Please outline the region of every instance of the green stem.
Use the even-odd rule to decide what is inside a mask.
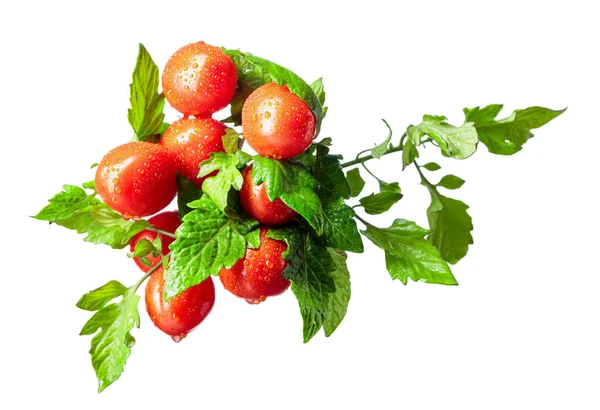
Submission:
[[[374,158],[372,155],[362,157],[358,157],[354,160],[349,161],[341,164],[341,167],[344,168],[359,164],[365,164],[363,163]],[[399,145],[400,146],[395,146],[390,149],[382,155],[386,155],[397,152],[402,151],[403,147]]]
[[[176,238],[176,236],[172,233],[168,231],[163,230],[155,227],[156,226],[151,226],[145,229],[150,230],[159,233],[159,234],[173,238]]]
[[[170,252],[163,256],[162,256],[160,260],[150,269],[146,273],[134,286],[134,294],[137,290],[145,280],[149,277],[157,270],[161,267],[163,266],[163,261],[172,253]]]
[[[370,225],[369,223],[362,218],[357,214],[355,214],[355,217],[360,221],[366,226]]]

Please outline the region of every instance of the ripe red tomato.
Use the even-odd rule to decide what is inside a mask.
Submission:
[[[152,215],[166,207],[173,199],[177,193],[176,176],[176,164],[171,153],[160,145],[144,142],[130,142],[119,146],[108,152],[97,167],[95,182],[97,192],[110,207],[123,215],[125,219],[142,217]]]
[[[245,212],[262,224],[266,225],[275,226],[284,224],[294,219],[297,214],[279,198],[272,202],[268,198],[264,184],[255,185],[252,179],[252,164],[242,171],[243,183],[240,193],[240,203]]]
[[[164,270],[161,265],[150,277],[146,286],[145,294],[146,308],[149,315],[154,324],[161,330],[172,337],[174,341],[178,342],[203,321],[213,308],[215,300],[215,291],[213,281],[210,276],[199,284],[189,288],[182,293],[166,302],[164,300]]]
[[[167,62],[162,77],[163,91],[168,102],[177,110],[186,116],[191,115],[195,116],[206,117],[228,105],[232,100],[237,84],[238,78],[237,69],[233,60],[230,56],[224,54],[220,48],[209,45],[203,42],[198,42],[183,47],[174,53]]]
[[[155,227],[162,230],[174,233],[181,223],[177,211],[169,211],[167,212],[160,213],[148,219],[148,222]],[[143,230],[136,235],[130,245],[130,251],[133,252],[138,242],[143,239],[154,241],[159,233],[148,230]],[[161,260],[160,256],[155,257],[150,254],[146,256],[151,261],[151,266],[147,266],[141,263],[140,258],[134,258],[135,262],[142,271],[147,272]],[[174,238],[165,235],[161,235],[161,246],[162,254],[165,255],[169,252],[169,246],[174,240]]]
[[[260,233],[261,245],[259,249],[248,248],[244,257],[237,262],[231,269],[223,268],[220,272],[219,277],[224,286],[228,291],[252,304],[257,304],[264,301],[268,297],[281,294],[290,286],[290,282],[281,275],[288,263],[281,257],[288,246],[282,241],[266,238],[267,228],[261,226]]]
[[[242,111],[242,124],[244,137],[247,142],[259,155],[276,159],[290,158],[299,155],[309,147],[315,136],[316,128],[316,120],[308,105],[299,97],[292,93],[287,86],[280,86],[275,83],[268,83],[258,88],[246,99]]]
[[[226,126],[222,123],[210,118],[184,118],[174,122],[169,126],[161,138],[160,144],[174,154],[175,159],[177,163],[177,172],[187,178],[191,180],[201,189],[204,178],[197,178],[200,169],[199,164],[210,157],[210,152],[224,152],[222,137],[226,131]]]

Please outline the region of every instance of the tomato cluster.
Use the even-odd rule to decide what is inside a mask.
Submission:
[[[97,192],[108,205],[127,219],[137,220],[152,215],[148,222],[155,228],[140,232],[131,243],[132,253],[141,239],[155,241],[160,230],[161,253],[167,255],[174,238],[165,233],[175,233],[181,222],[177,213],[173,211],[158,213],[171,203],[177,194],[177,173],[201,187],[206,177],[198,177],[201,162],[210,158],[211,153],[225,151],[222,137],[226,134],[227,126],[212,118],[213,114],[230,104],[235,94],[238,81],[238,71],[233,59],[219,48],[201,42],[184,46],[169,58],[162,75],[163,94],[170,105],[184,116],[170,125],[156,143],[137,141],[120,145],[107,153],[97,167],[95,182]],[[240,191],[240,205],[245,212],[260,223],[261,246],[257,249],[247,249],[245,256],[229,269],[223,268],[219,275],[225,289],[252,304],[260,303],[268,297],[280,294],[290,286],[290,282],[281,275],[288,263],[281,257],[287,246],[284,242],[267,238],[268,227],[289,223],[297,214],[279,199],[272,202],[268,198],[263,185],[253,183],[251,163],[242,171],[243,185]],[[267,83],[254,90],[245,101],[242,111],[242,128],[245,141],[260,155],[278,160],[297,156],[307,149],[315,138],[316,120],[308,105],[284,85]],[[161,255],[155,253],[142,259],[135,258],[136,263],[145,273],[153,269],[146,288],[146,304],[149,315],[156,326],[178,341],[204,320],[214,305],[215,295],[213,282],[210,277],[168,301],[164,301],[164,273]]]

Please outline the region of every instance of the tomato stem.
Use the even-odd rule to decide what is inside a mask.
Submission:
[[[356,159],[341,164],[341,168],[344,168],[359,164],[363,164],[364,167],[364,162],[368,161],[374,158],[372,154],[362,157],[359,155],[371,151],[370,149],[362,151],[358,154]],[[387,155],[392,153],[399,152],[403,150],[403,142],[407,134],[403,134],[401,142],[398,146],[394,146],[386,151],[383,155]]]
[[[134,285],[134,294],[137,290],[145,280],[149,278],[153,273],[163,265],[163,261],[172,253],[170,252],[165,255],[161,257],[159,261],[150,269],[146,272],[144,276]]]
[[[145,229],[150,230],[158,233],[165,236],[173,238],[176,238],[176,236],[171,232],[157,228],[157,227],[151,225],[151,226]]]

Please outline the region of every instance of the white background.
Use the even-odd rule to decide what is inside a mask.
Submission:
[[[597,14],[584,2],[411,2],[411,6],[377,1],[336,3],[297,1],[294,6],[266,0],[258,2],[120,2],[116,7],[107,2],[5,2],[0,6],[1,106],[2,257],[0,365],[0,409],[55,407],[65,409],[153,408],[264,409],[351,408],[462,409],[600,408],[599,292],[597,184],[599,66]],[[450,194],[470,204],[476,244],[454,269],[459,288],[392,281],[385,270],[382,252],[367,242],[364,255],[350,255],[353,292],[347,317],[331,339],[318,334],[308,345],[302,344],[300,315],[292,292],[254,307],[225,293],[217,280],[217,303],[208,319],[179,345],[153,327],[141,304],[142,327],[134,332],[137,341],[121,379],[99,396],[88,353],[90,338],[77,335],[89,315],[74,306],[81,294],[113,279],[132,285],[141,274],[124,253],[86,243],[75,233],[31,219],[65,183],[78,184],[94,177],[89,167],[113,147],[129,140],[132,134],[126,116],[130,80],[139,42],[143,42],[161,69],[178,47],[197,40],[252,52],[291,68],[309,82],[323,76],[330,108],[321,135],[334,138],[334,150],[349,157],[386,137],[381,118],[387,118],[399,137],[405,127],[426,113],[447,115],[452,123],[462,123],[462,108],[504,102],[504,113],[535,104],[568,111],[545,127],[514,157],[491,156],[482,145],[476,155],[465,161],[441,159],[445,171],[454,172],[468,181],[463,188]],[[398,216],[424,224],[428,196],[413,170],[400,171],[399,156],[391,156],[371,166],[386,180],[400,180],[406,197],[387,215],[370,219],[382,226]],[[426,158],[439,159],[431,149]]]

